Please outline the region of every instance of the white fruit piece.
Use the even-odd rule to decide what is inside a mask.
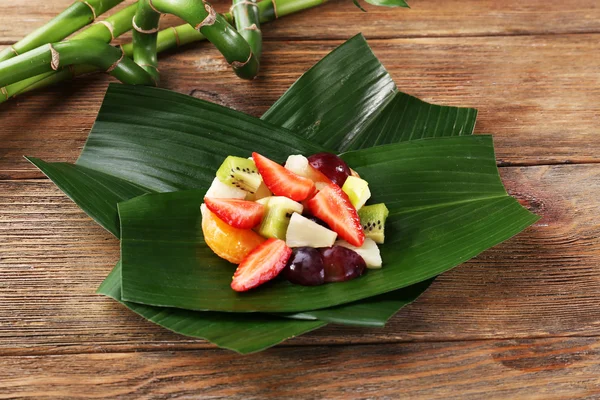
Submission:
[[[246,199],[246,200],[251,201],[257,201],[264,198],[272,196],[272,194],[264,182],[262,182],[254,194],[247,192]]]
[[[371,196],[371,193],[368,187],[368,182],[362,179],[353,176],[349,176],[342,187],[342,189],[348,196],[353,206],[358,210],[362,207]]]
[[[317,248],[326,247],[331,247],[334,243],[338,234],[297,213],[293,213],[288,226],[286,234],[286,244],[290,247],[304,247],[304,246]]]
[[[302,155],[290,155],[287,159],[285,164],[285,168],[297,175],[307,178],[311,179],[308,159]]]
[[[339,240],[335,242],[335,244],[352,250],[359,254],[364,260],[366,264],[367,268],[374,269],[378,269],[382,267],[382,260],[379,249],[376,243],[370,238],[366,238],[364,244],[360,247],[356,247],[350,244],[343,240]]]
[[[247,192],[243,190],[229,185],[222,182],[217,178],[214,178],[213,182],[206,193],[205,197],[213,198],[232,199],[245,199]]]

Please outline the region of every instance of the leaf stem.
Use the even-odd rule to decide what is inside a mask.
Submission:
[[[86,25],[92,22],[99,16],[124,0],[77,0],[73,4],[47,23],[13,45],[0,52],[0,61],[4,61],[34,49],[45,44],[56,42],[62,40],[74,32]]]

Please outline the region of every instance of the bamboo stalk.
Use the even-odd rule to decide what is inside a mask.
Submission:
[[[70,39],[86,39],[90,38],[104,41],[109,44],[114,39],[118,37],[132,29],[132,21],[137,9],[137,2],[134,3],[108,17],[104,21],[99,21],[75,35]]]
[[[70,68],[47,72],[12,84],[0,89],[0,104],[10,98],[22,93],[46,86],[98,70],[95,66],[75,65]],[[109,17],[87,28],[73,37],[72,40],[79,39],[92,39],[101,40],[107,43],[111,42],[115,38],[120,36],[132,28],[132,20],[137,9],[137,3],[134,3]],[[127,56],[131,57],[131,53]]]
[[[12,84],[33,76],[57,70],[75,64],[89,64],[107,72],[122,82],[130,84],[153,85],[154,81],[150,75],[124,54],[120,48],[114,47],[100,40],[92,39],[73,40],[51,44],[46,44],[26,53],[0,63],[0,87]]]
[[[74,32],[86,25],[92,22],[100,15],[123,1],[124,0],[77,0],[65,10],[47,23],[13,45],[0,52],[0,61],[4,61],[39,47],[45,44],[56,42],[62,40]]]
[[[233,4],[231,10],[235,23],[236,28],[240,34],[247,42],[250,46],[253,53],[258,60],[260,60],[262,49],[262,34],[260,28],[260,16],[258,6],[256,0],[233,0]]]
[[[225,58],[231,65],[238,76],[244,79],[252,79],[256,76],[259,64],[258,59],[254,56],[250,47],[244,39],[227,21],[221,14],[217,14],[212,6],[203,0],[149,0],[149,5],[157,11],[163,13],[176,15],[198,30],[222,53]]]
[[[74,65],[72,68],[49,72],[10,85],[0,89],[0,104],[14,96],[57,83],[82,75],[97,71],[97,67],[86,65]],[[328,0],[276,0],[274,5],[271,0],[264,0],[257,3],[259,11],[261,24],[267,23],[277,18],[291,14],[323,4]],[[159,31],[157,38],[157,53],[163,52],[196,42],[205,40],[205,36],[187,23],[176,27],[172,27]],[[116,18],[111,22],[114,28],[115,38],[131,28],[131,22],[137,6],[134,4],[106,19]],[[133,57],[133,45],[130,43],[123,46],[123,51],[127,57]],[[76,38],[89,37],[93,36],[87,32],[96,26],[92,26],[79,34]],[[227,21],[232,22],[232,17],[230,13],[224,13],[223,16]],[[125,15],[127,9],[129,14]],[[124,14],[119,16],[120,12]]]
[[[150,0],[139,0],[137,10],[132,22],[133,32],[133,60],[147,72],[152,76],[154,80],[158,83],[159,77],[157,55],[157,39],[159,20],[161,15],[150,6]]]

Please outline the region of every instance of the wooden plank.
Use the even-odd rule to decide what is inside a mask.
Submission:
[[[476,132],[494,134],[499,162],[506,165],[513,164],[578,163],[600,161],[600,141],[596,140],[600,110],[600,57],[595,57],[600,51],[600,34],[556,36],[498,38],[440,38],[370,41],[376,54],[388,68],[400,89],[429,101],[452,105],[477,107],[480,111]],[[0,179],[41,177],[40,173],[24,159],[22,155],[31,155],[54,161],[75,161],[99,108],[106,87],[111,78],[97,75],[17,98],[0,106]],[[338,45],[339,41],[269,43],[265,44],[265,57],[260,77],[252,82],[242,81],[235,77],[222,57],[210,45],[198,45],[161,59],[162,86],[199,97],[255,115],[260,115],[307,69]]]
[[[500,3],[493,0],[465,0],[458,2],[439,0],[410,0],[411,9],[393,9],[372,6],[362,1],[369,13],[363,13],[349,0],[336,0],[300,14],[285,17],[285,21],[273,23],[263,30],[266,40],[313,38],[319,39],[328,38],[346,39],[360,31],[370,38],[440,36],[512,35],[531,34],[600,32],[600,8],[596,0],[571,0],[568,5],[558,2],[550,2],[542,0],[508,0]],[[26,0],[13,0],[2,5],[0,17],[0,44],[10,44],[20,39],[55,16],[69,5],[71,0],[54,0],[42,2],[34,7]],[[183,23],[175,17],[168,17],[160,23],[162,27]],[[222,13],[228,10],[231,2],[214,2],[216,9]]]
[[[338,398],[351,399],[384,398],[439,399],[592,399],[600,395],[600,339],[575,337],[531,340],[505,340],[394,344],[374,346],[355,346],[279,348],[245,357],[221,350],[205,351],[92,354],[0,358],[0,398],[117,398],[121,399],[162,398],[261,399],[268,398]]]
[[[366,329],[332,326],[287,342],[295,345],[457,340],[541,337],[579,335],[600,335],[600,296],[600,226],[597,222],[598,200],[600,193],[600,165],[575,165],[501,168],[503,179],[510,193],[544,218],[520,235],[440,277],[426,294],[414,304],[401,311],[384,329]],[[0,181],[0,338],[0,355],[20,355],[165,349],[193,349],[209,347],[205,342],[182,337],[146,322],[109,300],[94,294],[95,289],[119,257],[118,242],[89,219],[49,182],[38,180],[24,181]]]

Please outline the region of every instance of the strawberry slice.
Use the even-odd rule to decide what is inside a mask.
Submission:
[[[298,175],[290,171],[284,167],[269,159],[257,153],[253,153],[252,156],[256,166],[264,181],[267,186],[275,196],[284,196],[296,201],[301,201],[307,198],[314,190],[314,182],[310,179]]]
[[[361,247],[366,239],[357,212],[351,203],[348,197],[339,186],[332,184],[323,188],[312,198],[307,203],[309,211],[316,217],[322,220],[343,239],[352,245],[357,247]]]
[[[330,179],[321,172],[308,164],[309,176],[309,178],[315,182],[315,186],[317,190],[321,190],[325,186],[333,183]]]
[[[285,267],[289,258],[292,253],[292,249],[287,246],[283,240],[273,238],[268,240],[250,252],[242,262],[238,266],[233,277],[231,288],[238,292],[246,291],[256,287],[276,277]]]
[[[265,210],[265,206],[262,204],[250,201],[235,199],[219,199],[206,197],[204,200],[207,208],[230,226],[241,229],[250,229],[258,225],[262,220]]]

